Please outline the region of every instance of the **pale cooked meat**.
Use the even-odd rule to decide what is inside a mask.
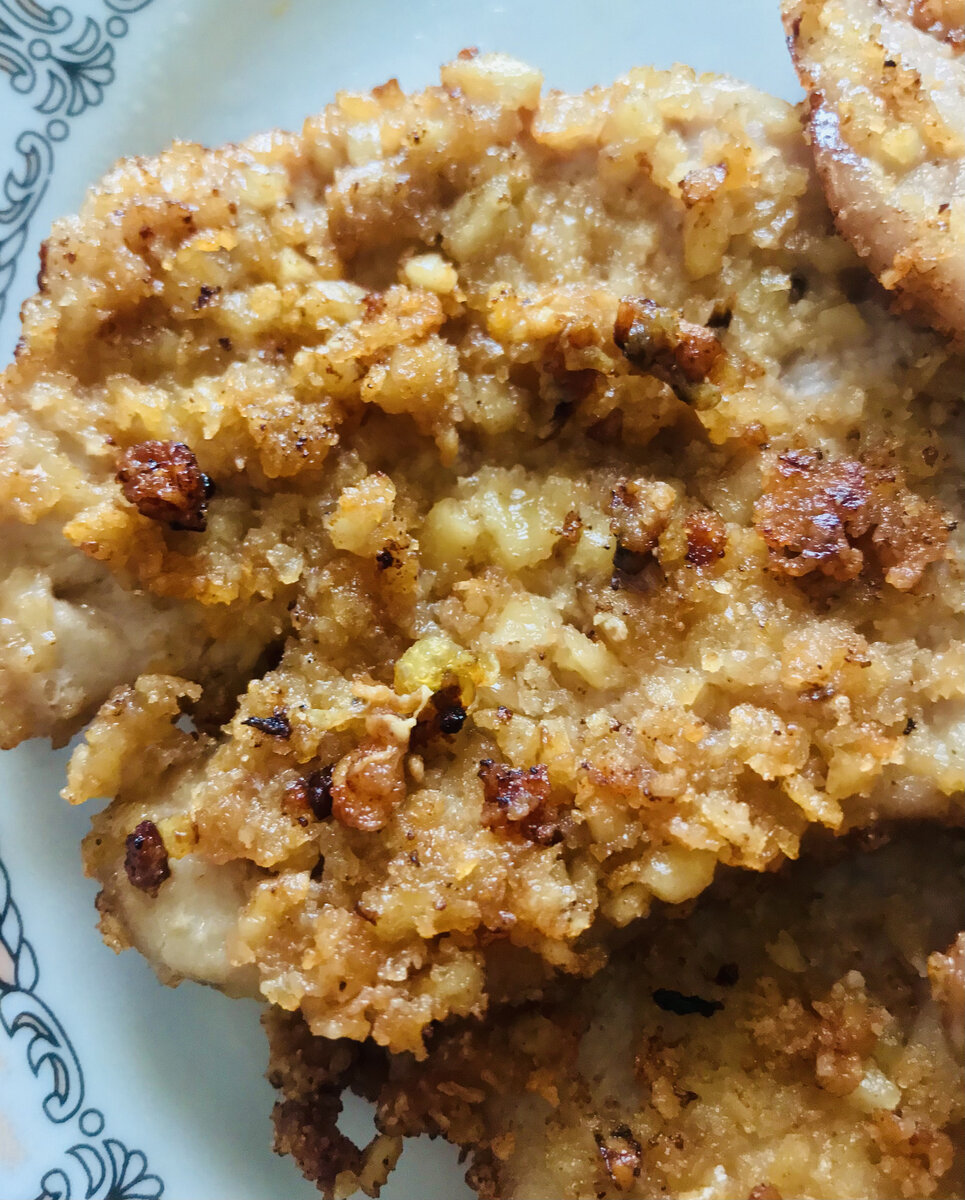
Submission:
[[[965,7],[960,0],[784,0],[783,10],[789,45],[800,77],[810,96],[809,135],[838,228],[850,239],[886,288],[895,292],[901,307],[913,311],[960,342],[965,334],[965,57]]]
[[[491,1014],[486,1024],[461,1020],[434,1031],[424,1062],[312,1037],[301,1018],[273,1010],[266,1018],[272,1049],[268,1078],[284,1093],[274,1112],[277,1151],[290,1154],[326,1196],[356,1184],[372,1196],[399,1156],[401,1135],[441,1134],[469,1157],[469,1182],[485,1200],[661,1200],[860,1200],[957,1199],[965,1193],[965,1088],[961,1052],[945,1020],[962,1021],[960,945],[957,966],[942,954],[965,910],[962,840],[938,830],[903,836],[884,849],[829,864],[802,861],[765,880],[731,877],[706,894],[688,918],[652,922],[638,943],[586,985],[567,985],[549,1002]],[[376,1100],[379,1134],[363,1152],[338,1132],[335,1122],[347,1086]]]
[[[261,652],[261,644],[238,630],[213,634],[199,605],[193,609],[122,584],[112,571],[65,541],[59,522],[47,516],[33,526],[9,520],[0,524],[0,560],[4,566],[0,586],[0,748],[9,749],[28,737],[47,736],[57,745],[66,742],[97,710],[114,689],[143,672],[190,670],[208,682],[208,708],[215,715],[242,689]]]
[[[27,736],[45,734],[62,743],[84,719],[88,719],[113,688],[155,660],[171,662],[165,648],[174,635],[178,618],[166,619],[152,600],[124,590],[107,570],[66,544],[57,525],[24,526],[9,521],[0,527],[4,571],[0,584],[0,747],[9,748]]]
[[[69,799],[112,798],[85,849],[110,941],[139,945],[167,980],[189,975],[302,1009],[316,1030],[418,1050],[430,1022],[540,988],[555,970],[587,974],[601,966],[613,928],[702,892],[721,863],[763,871],[795,853],[810,824],[842,831],[890,816],[949,815],[961,808],[962,555],[959,362],[943,339],[888,315],[852,249],[833,233],[795,110],[726,79],[644,70],[582,96],[542,95],[539,73],[507,59],[465,57],[443,68],[443,86],[407,97],[395,85],[340,99],[303,129],[213,151],[178,145],[158,159],[122,163],[49,238],[44,291],[26,306],[24,348],[0,386],[6,407],[29,427],[0,465],[7,503],[24,519],[58,518],[69,541],[205,627],[215,646],[265,655],[223,729],[212,728],[222,666],[195,659],[176,672],[145,674],[106,703],[70,766]],[[211,933],[193,953],[182,934],[193,910]]]

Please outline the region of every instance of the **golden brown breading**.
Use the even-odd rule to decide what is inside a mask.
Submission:
[[[207,663],[142,676],[106,703],[70,767],[69,798],[113,797],[85,848],[109,941],[139,945],[166,979],[194,976],[302,1009],[316,1031],[418,1050],[430,1022],[538,989],[553,971],[595,971],[614,927],[702,891],[720,862],[762,870],[793,854],[811,823],[842,830],[890,815],[948,815],[961,805],[961,547],[957,417],[960,362],[934,334],[909,328],[854,286],[863,273],[854,252],[832,232],[794,109],[725,79],[643,70],[582,96],[541,95],[539,73],[506,59],[463,57],[443,69],[443,86],[407,98],[392,84],[369,96],[344,96],[296,135],[272,135],[212,152],[179,145],[157,159],[123,163],[49,239],[44,291],[26,306],[24,350],[1,384],[6,407],[23,429],[0,464],[0,501],[25,520],[57,519],[73,543],[203,626],[219,648],[238,641],[263,662],[221,731]],[[782,455],[793,451],[894,473],[895,504],[869,503],[841,536],[874,566],[821,591],[775,567],[754,507]],[[929,551],[907,546],[907,513],[928,515]],[[157,831],[145,869],[128,841],[147,820]],[[840,518],[834,496],[811,519]]]
[[[776,877],[721,880],[684,919],[651,921],[633,948],[586,985],[568,984],[546,1003],[491,1014],[485,1025],[463,1019],[434,1031],[425,1061],[312,1038],[301,1018],[273,1011],[265,1018],[272,1046],[269,1078],[284,1093],[275,1110],[276,1150],[290,1154],[327,1195],[341,1172],[342,1195],[357,1182],[373,1195],[385,1172],[360,1176],[360,1164],[398,1154],[398,1136],[427,1132],[445,1137],[468,1153],[470,1184],[487,1200],[662,1198],[685,1200],[908,1200],[912,1197],[961,1197],[965,1188],[965,1090],[960,1047],[946,1031],[943,1003],[950,1001],[962,1021],[961,988],[952,998],[935,966],[965,908],[965,846],[957,835],[934,830],[904,834],[888,847],[828,864],[808,860],[785,867]],[[365,1153],[332,1143],[342,1090],[348,1085],[376,1100],[379,1136]]]
[[[901,308],[915,312],[960,343],[965,335],[965,59],[965,7],[960,0],[783,0],[784,21],[794,62],[810,100],[809,132],[817,163],[838,228],[852,242],[887,289],[894,291]]]

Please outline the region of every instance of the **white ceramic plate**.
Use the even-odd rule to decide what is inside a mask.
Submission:
[[[635,64],[686,61],[698,69],[727,72],[791,100],[799,95],[782,37],[777,0],[397,0],[64,0],[0,0],[0,361],[9,361],[18,334],[18,304],[34,288],[38,246],[55,216],[76,209],[85,188],[120,155],[155,152],[175,136],[215,144],[272,126],[294,127],[342,88],[368,89],[394,74],[407,89],[435,82],[439,64],[467,45],[513,53],[543,68],[548,85],[573,90],[608,81]],[[82,878],[77,847],[90,819],[58,799],[67,754],[34,744],[0,755],[0,1200],[157,1200],[296,1200],[317,1195],[292,1166],[270,1152],[271,1090],[263,1078],[267,1051],[254,1003],[234,1002],[193,984],[166,990],[134,952],[115,958],[94,929],[93,886]],[[451,1147],[422,1140],[409,1146],[384,1196],[389,1200],[458,1200],[469,1195]],[[345,1128],[363,1135],[368,1115],[362,1105],[346,1114]]]

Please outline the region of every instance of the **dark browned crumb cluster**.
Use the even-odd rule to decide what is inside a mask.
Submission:
[[[828,459],[819,451],[793,450],[782,453],[764,483],[764,491],[755,506],[755,525],[768,547],[774,568],[796,579],[816,571],[842,583],[856,578],[863,572],[880,576],[903,591],[917,584],[926,566],[942,557],[954,521],[936,505],[906,488],[901,468],[893,465],[867,465],[854,459]]]
[[[154,896],[163,882],[170,877],[168,857],[162,837],[153,821],[145,820],[140,822],[127,838],[124,865],[125,872],[131,885]]]
[[[949,519],[962,511],[960,360],[944,339],[894,317],[830,222],[795,109],[727,80],[643,69],[579,96],[543,91],[539,72],[501,56],[464,55],[442,69],[441,85],[408,96],[396,85],[338,99],[299,131],[212,150],[186,146],[121,164],[49,238],[40,292],[25,305],[21,351],[0,380],[0,743],[49,730],[65,735],[103,702],[69,768],[68,799],[109,799],[85,848],[109,943],[142,949],[164,979],[199,978],[303,1012],[317,1034],[365,1039],[420,1054],[426,1027],[540,989],[557,971],[589,976],[653,904],[687,904],[726,866],[765,871],[794,856],[813,826],[841,833],[899,815],[947,817],[961,808],[962,540]],[[146,820],[156,828],[163,880],[128,843]]]
[[[207,503],[212,491],[211,481],[201,472],[194,453],[182,442],[145,441],[131,446],[120,455],[117,479],[126,500],[133,505],[141,515],[177,530],[205,532]]]
[[[545,1002],[494,1014],[486,1025],[462,1020],[431,1031],[425,1061],[312,1037],[301,1019],[274,1012],[265,1018],[272,1046],[270,1078],[283,1094],[275,1110],[276,1142],[328,1196],[335,1180],[376,1194],[383,1175],[360,1172],[365,1155],[384,1157],[392,1138],[426,1132],[454,1141],[469,1157],[469,1182],[485,1200],[611,1200],[698,1196],[705,1200],[901,1200],[960,1197],[965,1189],[965,1085],[958,1034],[963,1016],[962,935],[954,936],[965,904],[965,845],[955,833],[935,829],[904,832],[883,849],[793,864],[769,879],[723,877],[689,916],[650,923],[624,957],[581,988],[570,985]],[[341,1093],[347,1086],[375,1100],[379,1135],[364,1154],[336,1131]],[[930,886],[920,888],[925,863]]]

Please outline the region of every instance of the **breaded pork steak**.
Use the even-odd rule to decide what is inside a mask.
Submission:
[[[651,923],[634,946],[586,985],[561,987],[551,1000],[492,1015],[488,1023],[460,1020],[435,1031],[424,1062],[312,1037],[301,1017],[273,1012],[265,1019],[273,1048],[269,1076],[284,1093],[275,1110],[276,1148],[294,1158],[323,1193],[345,1195],[354,1182],[372,1196],[400,1154],[400,1135],[426,1133],[447,1137],[470,1156],[469,1182],[485,1200],[665,1200],[904,1200],[965,1195],[965,1079],[962,1072],[963,972],[965,889],[962,840],[931,830],[905,836],[886,848],[829,864],[803,860],[770,877],[731,876],[708,892],[690,917]],[[335,1125],[345,1082],[376,1100],[380,1135],[361,1153]]]
[[[839,230],[849,238],[887,289],[895,291],[900,307],[914,312],[961,343],[965,335],[965,4],[962,0],[783,0],[784,20],[792,56],[810,101],[809,136]]]
[[[407,97],[392,83],[369,95],[343,95],[298,135],[275,134],[214,152],[178,145],[156,160],[124,162],[48,240],[44,291],[26,306],[24,348],[1,385],[15,435],[3,457],[6,507],[22,521],[58,520],[68,541],[185,620],[172,651],[183,665],[142,675],[106,702],[70,767],[68,798],[111,797],[85,848],[110,942],[139,946],[167,980],[193,976],[303,1010],[315,1031],[419,1051],[428,1023],[539,989],[554,970],[588,974],[602,964],[612,928],[703,891],[719,862],[761,871],[792,855],[810,824],[841,831],[889,816],[950,816],[961,808],[962,576],[958,360],[941,338],[891,317],[853,250],[834,234],[795,110],[726,79],[644,70],[584,95],[542,94],[539,73],[509,59],[462,57],[443,69],[442,86]],[[232,653],[248,687],[234,703],[225,680]]]

